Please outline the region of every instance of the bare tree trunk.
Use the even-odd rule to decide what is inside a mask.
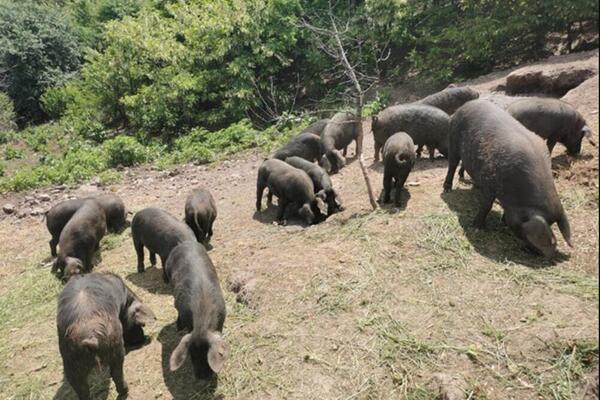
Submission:
[[[331,10],[331,4],[330,7],[330,19],[341,60],[347,74],[353,83],[356,91],[356,109],[357,129],[356,154],[363,177],[365,181],[370,203],[374,211],[378,208],[378,205],[374,195],[368,172],[365,166],[362,154],[363,141],[364,135],[362,127],[362,112],[364,97],[364,93],[354,70],[352,66],[348,60]]]

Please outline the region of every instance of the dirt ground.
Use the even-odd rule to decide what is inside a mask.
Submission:
[[[49,188],[32,193],[10,194],[0,198],[0,205],[10,202],[19,207],[44,193],[51,199],[38,205],[43,209],[64,198],[111,191],[120,195],[132,212],[155,205],[182,217],[185,198],[191,188],[201,184],[210,188],[219,206],[210,255],[220,275],[228,310],[224,333],[231,355],[217,382],[207,387],[194,381],[189,362],[179,372],[168,372],[168,358],[182,335],[176,332],[172,290],[161,279],[160,265],[138,274],[129,230],[103,239],[102,258],[95,270],[116,272],[154,310],[158,319],[146,328],[150,343],[126,355],[125,372],[132,399],[433,399],[439,394],[430,382],[435,373],[444,373],[458,382],[465,399],[579,399],[598,358],[598,149],[584,143],[582,157],[570,162],[559,144],[553,155],[557,187],[572,225],[574,249],[559,238],[560,255],[554,263],[529,254],[500,221],[501,209],[496,205],[483,232],[469,226],[476,209],[476,194],[469,184],[460,182],[451,194],[441,195],[447,162],[420,160],[410,177],[403,207],[371,211],[357,162],[353,158],[333,179],[346,210],[315,226],[306,227],[292,219],[287,226],[274,226],[275,207],[254,212],[256,171],[265,155],[250,151],[209,166],[182,166],[170,172],[144,168],[126,171],[124,182],[102,188],[89,184],[74,188]],[[74,392],[63,380],[55,326],[56,298],[62,286],[49,272],[49,236],[41,217],[1,217],[0,231],[0,399],[74,399]],[[586,116],[598,139],[598,77],[573,90],[566,98]],[[365,122],[365,160],[377,194],[382,188],[381,164],[374,164],[370,123]],[[106,371],[99,371],[91,377],[95,399],[114,399],[118,395]],[[249,288],[247,304],[237,302],[227,283],[242,275],[253,277],[256,286]],[[495,85],[489,80],[502,79],[506,71],[471,83],[484,92]],[[597,61],[598,51],[587,54]]]

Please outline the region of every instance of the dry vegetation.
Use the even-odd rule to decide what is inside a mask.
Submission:
[[[554,264],[527,253],[500,221],[500,209],[496,205],[483,232],[468,226],[476,209],[475,192],[463,182],[452,193],[441,196],[446,160],[421,160],[410,178],[405,209],[384,208],[371,213],[357,163],[352,162],[333,178],[347,209],[320,225],[304,228],[292,222],[287,227],[273,226],[274,208],[254,214],[255,173],[264,155],[251,152],[209,167],[182,167],[175,176],[147,169],[134,171],[123,183],[111,187],[133,211],[155,204],[181,216],[187,190],[201,182],[213,190],[219,209],[211,255],[222,281],[228,308],[225,333],[232,354],[215,387],[204,387],[193,381],[190,364],[175,373],[168,372],[168,357],[178,341],[171,289],[162,282],[160,266],[138,275],[129,231],[105,237],[99,270],[119,273],[157,315],[157,321],[146,328],[150,343],[126,355],[125,370],[132,399],[254,399],[277,398],[318,399],[432,399],[435,395],[428,384],[434,373],[441,372],[464,379],[465,399],[580,399],[587,376],[598,361],[598,151],[584,143],[584,156],[566,169],[561,149],[556,152],[557,184],[572,226],[576,248],[570,249],[559,239],[561,255]],[[38,218],[3,219],[0,227],[0,399],[74,399],[74,393],[63,381],[55,327],[56,296],[62,288],[46,267],[49,251],[44,223]],[[598,133],[598,80],[572,100]],[[238,303],[225,282],[241,272],[249,272],[258,280],[248,305]],[[93,393],[97,399],[115,399],[117,394],[105,370],[94,375]],[[369,170],[378,193],[381,188],[381,167],[377,164]],[[372,137],[365,139],[367,165],[372,164]],[[82,195],[89,185],[73,192]]]

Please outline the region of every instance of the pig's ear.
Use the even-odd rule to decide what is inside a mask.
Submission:
[[[170,358],[169,362],[169,366],[171,371],[175,371],[181,367],[185,361],[188,355],[190,346],[192,341],[192,333],[187,333],[189,334],[184,335],[180,342],[174,350]]]
[[[327,207],[324,201],[319,197],[318,197],[314,200],[316,201],[316,205],[319,211],[322,215],[326,215],[327,213]]]
[[[208,363],[212,371],[218,374],[222,368],[225,361],[228,358],[229,350],[228,346],[225,342],[220,334],[215,332],[209,332],[208,337],[209,343],[210,345],[207,357],[208,359]]]
[[[136,300],[134,300],[128,310],[128,313],[131,321],[138,325],[143,326],[152,321],[156,319],[155,315],[149,307],[142,303]]]

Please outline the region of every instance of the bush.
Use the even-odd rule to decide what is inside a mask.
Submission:
[[[0,143],[5,143],[9,140],[6,140],[8,133],[12,132],[16,129],[14,108],[11,99],[4,93],[0,91]]]
[[[40,97],[47,88],[67,81],[79,67],[81,52],[76,33],[66,17],[54,7],[41,3],[26,0],[19,2],[8,0],[0,0],[0,72],[8,94],[13,100],[16,113],[26,121],[40,121],[46,117],[40,103]]]
[[[150,153],[147,148],[138,142],[135,138],[129,136],[121,135],[107,141],[103,143],[103,148],[106,153],[106,157],[107,165],[111,167],[122,166],[133,166],[147,162],[150,158]]]

